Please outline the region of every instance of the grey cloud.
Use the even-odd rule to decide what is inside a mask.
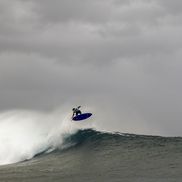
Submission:
[[[7,1],[1,1],[0,32],[0,109],[5,110],[21,108],[24,109],[31,109],[48,110],[56,108],[65,103],[75,104],[90,105],[95,108],[95,114],[97,117],[97,124],[111,130],[118,130],[124,132],[132,132],[152,134],[179,135],[182,128],[180,123],[181,115],[181,93],[182,89],[181,80],[181,56],[182,41],[180,40],[182,27],[181,20],[181,7],[179,1],[158,0],[132,1],[118,1],[110,0],[88,1],[72,0],[60,1],[56,0],[50,1],[47,0],[43,1],[25,0]]]
[[[100,23],[107,22],[110,18],[111,17],[115,7],[119,5],[120,6],[124,4],[128,4],[128,1],[124,0],[125,1],[121,1],[118,5],[117,1],[111,0],[105,1],[101,0],[93,1],[86,0],[84,1],[78,0],[72,1],[74,0],[66,0],[58,1],[60,0],[55,0],[51,2],[48,0],[43,1],[45,2],[44,6],[41,1],[32,1],[36,4],[35,7],[35,12],[39,14],[41,19],[52,24],[53,23],[72,21],[79,21],[96,23]]]
[[[171,1],[169,0],[161,0],[157,2],[160,4],[161,4],[161,6],[165,8],[168,13],[168,14],[172,14],[176,15],[177,14],[181,14],[182,13],[181,10],[182,2],[178,0]]]

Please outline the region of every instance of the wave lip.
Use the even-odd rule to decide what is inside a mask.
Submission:
[[[180,137],[166,137],[158,136],[142,135],[123,133],[119,133],[117,132],[113,133],[107,132],[103,132],[92,129],[82,129],[84,130],[79,130],[75,133],[65,138],[64,141],[66,143],[74,143],[74,147],[79,147],[77,146],[88,148],[96,149],[109,148],[109,147],[114,149],[115,147],[119,147],[121,151],[125,151],[125,149],[129,148],[134,150],[139,149],[147,150],[160,148],[164,147],[169,147],[170,149],[175,148],[182,146],[182,138]]]

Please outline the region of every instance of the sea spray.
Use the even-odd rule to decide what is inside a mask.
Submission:
[[[36,155],[43,152],[51,151],[57,148],[64,148],[69,146],[69,144],[63,145],[64,138],[76,132],[79,128],[84,127],[80,124],[72,122],[70,118],[70,114],[64,113],[60,111],[56,111],[48,114],[28,111],[24,111],[16,110],[18,111],[13,111],[2,113],[0,115],[0,165],[14,163],[22,161],[33,158]]]

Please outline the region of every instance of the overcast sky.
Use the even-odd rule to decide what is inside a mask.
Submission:
[[[91,107],[98,125],[114,131],[138,133],[169,135],[182,135],[182,53],[182,0],[176,0],[12,0],[0,0],[0,108],[1,112],[14,109],[43,110],[48,111],[70,104],[70,110],[76,105]]]

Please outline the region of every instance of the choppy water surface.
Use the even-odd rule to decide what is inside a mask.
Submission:
[[[99,132],[91,129],[84,129],[82,130],[78,130],[76,133],[65,136],[62,145],[69,147],[59,148],[50,151],[46,149],[49,153],[44,152],[37,154],[33,159],[18,163],[0,166],[0,181],[4,182],[7,181],[15,181],[19,182],[24,181],[37,181],[41,182],[54,181],[68,182],[73,181],[77,182],[88,181],[92,182],[95,181],[104,181],[113,182],[117,181],[130,182],[182,182],[182,138],[174,137],[167,138],[167,137],[148,136],[124,134],[115,134]]]

